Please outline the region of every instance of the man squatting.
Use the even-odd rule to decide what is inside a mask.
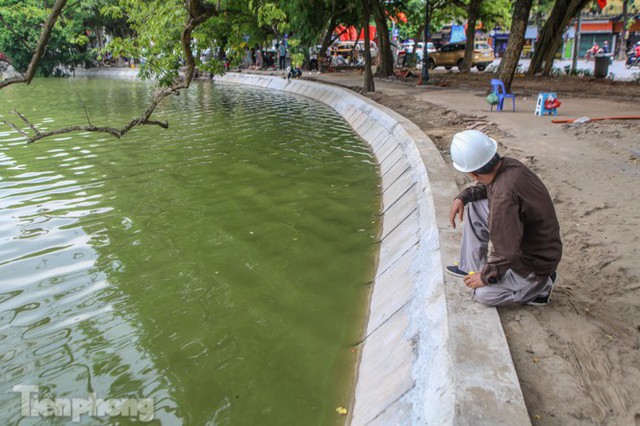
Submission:
[[[447,266],[446,271],[454,276],[463,277],[465,285],[474,290],[475,301],[488,306],[500,306],[514,304],[545,305],[549,303],[557,275],[556,270],[562,255],[560,228],[549,192],[538,176],[518,160],[501,156],[497,153],[498,143],[478,130],[468,130],[454,135],[451,146],[451,156],[454,167],[461,172],[467,173],[476,183],[460,192],[453,202],[450,213],[451,226],[456,227],[456,217],[460,220],[464,219],[459,265]]]

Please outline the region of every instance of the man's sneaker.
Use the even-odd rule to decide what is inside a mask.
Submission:
[[[539,296],[532,300],[526,303],[527,305],[534,306],[543,306],[549,304],[551,299],[551,296],[555,287],[555,282],[558,276],[556,270],[549,275],[552,282],[552,286],[548,295],[544,296]]]
[[[447,266],[445,271],[451,275],[458,277],[464,277],[468,275],[468,273],[459,269],[457,265],[453,265],[451,266]]]

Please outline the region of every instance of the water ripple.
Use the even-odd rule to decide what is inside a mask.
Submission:
[[[201,84],[159,106],[156,118],[172,122],[168,131],[145,125],[118,141],[91,133],[73,134],[29,145],[13,131],[0,132],[0,363],[0,421],[20,424],[19,395],[10,391],[13,384],[38,384],[42,396],[65,398],[84,397],[93,391],[101,398],[153,397],[156,416],[162,423],[327,424],[344,393],[344,377],[350,377],[353,359],[346,349],[357,336],[352,325],[357,323],[372,259],[377,187],[374,162],[369,150],[333,111],[303,98],[263,90]],[[149,100],[149,87],[132,82],[112,81],[40,80],[35,83],[36,97],[18,87],[9,92],[13,108],[26,110],[47,100],[47,110],[31,112],[39,128],[55,128],[84,119],[84,110],[77,106],[76,90],[83,90],[88,114],[97,125],[127,120]],[[55,115],[45,111],[64,111],[67,115]]]

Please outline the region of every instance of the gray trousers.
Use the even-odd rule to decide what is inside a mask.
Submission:
[[[526,277],[522,277],[509,268],[502,278],[495,284],[476,289],[474,299],[485,306],[499,306],[529,302],[539,296],[546,296],[551,292],[552,282],[548,276],[539,276],[532,273]],[[489,238],[488,219],[489,210],[488,199],[467,203],[460,253],[459,268],[464,271],[480,272],[487,262]]]

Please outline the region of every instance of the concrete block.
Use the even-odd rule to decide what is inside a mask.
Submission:
[[[408,325],[408,316],[401,310],[367,338],[362,349],[361,367],[356,388],[354,412],[352,424],[357,425],[367,424],[374,419],[401,396],[412,388],[414,382],[411,376],[411,367],[414,357],[412,342],[405,337],[405,331]]]
[[[391,167],[384,171],[385,164],[381,164],[381,168],[383,181],[383,184],[385,188],[391,185],[403,174],[408,172],[413,174],[413,170],[409,167],[411,166],[404,161],[402,157],[391,166]]]
[[[367,113],[359,109],[360,110],[358,110],[360,114],[354,117],[351,123],[350,123],[352,128],[357,132],[358,130],[368,118],[368,117]]]
[[[402,148],[396,139],[392,135],[389,140],[376,154],[380,163],[384,162],[393,152],[397,150],[402,151]]]
[[[418,221],[418,214],[416,210],[410,215],[394,228],[385,227],[383,222],[383,237],[381,242],[379,267],[382,271],[394,263],[411,248],[418,243],[420,239]]]
[[[370,426],[406,425],[411,425],[412,423],[411,415],[413,410],[413,405],[411,402],[411,394],[414,391],[412,390],[403,395],[400,399],[396,401],[373,419],[367,423]]]
[[[365,140],[369,140],[364,138],[364,134],[378,134],[381,129],[377,122],[369,117],[365,115],[365,119],[358,127],[354,127],[354,130]],[[376,133],[370,133],[373,128]]]
[[[377,329],[395,313],[408,303],[413,296],[414,289],[413,280],[410,269],[416,254],[416,248],[412,248],[406,253],[395,263],[376,277],[371,300],[370,309],[370,316],[366,331],[366,335],[370,335],[373,331]]]
[[[383,192],[382,196],[383,206],[383,212],[384,212],[396,203],[399,198],[405,195],[406,191],[410,191],[416,195],[416,198],[420,193],[420,189],[414,179],[413,174],[409,171],[407,171],[398,178],[389,184],[383,183]]]
[[[405,192],[396,202],[385,208],[385,212],[384,223],[388,225],[389,229],[393,229],[397,226],[411,214],[418,209],[416,191],[410,190],[414,187]]]
[[[387,173],[395,166],[400,162],[406,165],[404,154],[400,146],[396,146],[386,157],[380,160],[380,172],[383,178],[386,173]]]
[[[328,91],[318,89],[318,95],[315,99],[327,105],[329,105],[329,101],[331,97],[331,93]]]
[[[374,139],[369,141],[369,143],[372,148],[378,162],[379,163],[382,158],[380,154],[381,150],[385,150],[385,146],[392,140],[391,135],[387,131],[383,129]]]
[[[359,129],[356,130],[362,139],[375,151],[373,141],[379,137],[384,137],[384,129],[375,121],[368,118]]]
[[[338,110],[337,110],[345,121],[351,125],[351,124],[355,118],[361,114],[362,114],[357,108],[352,105],[345,105],[345,106]]]

